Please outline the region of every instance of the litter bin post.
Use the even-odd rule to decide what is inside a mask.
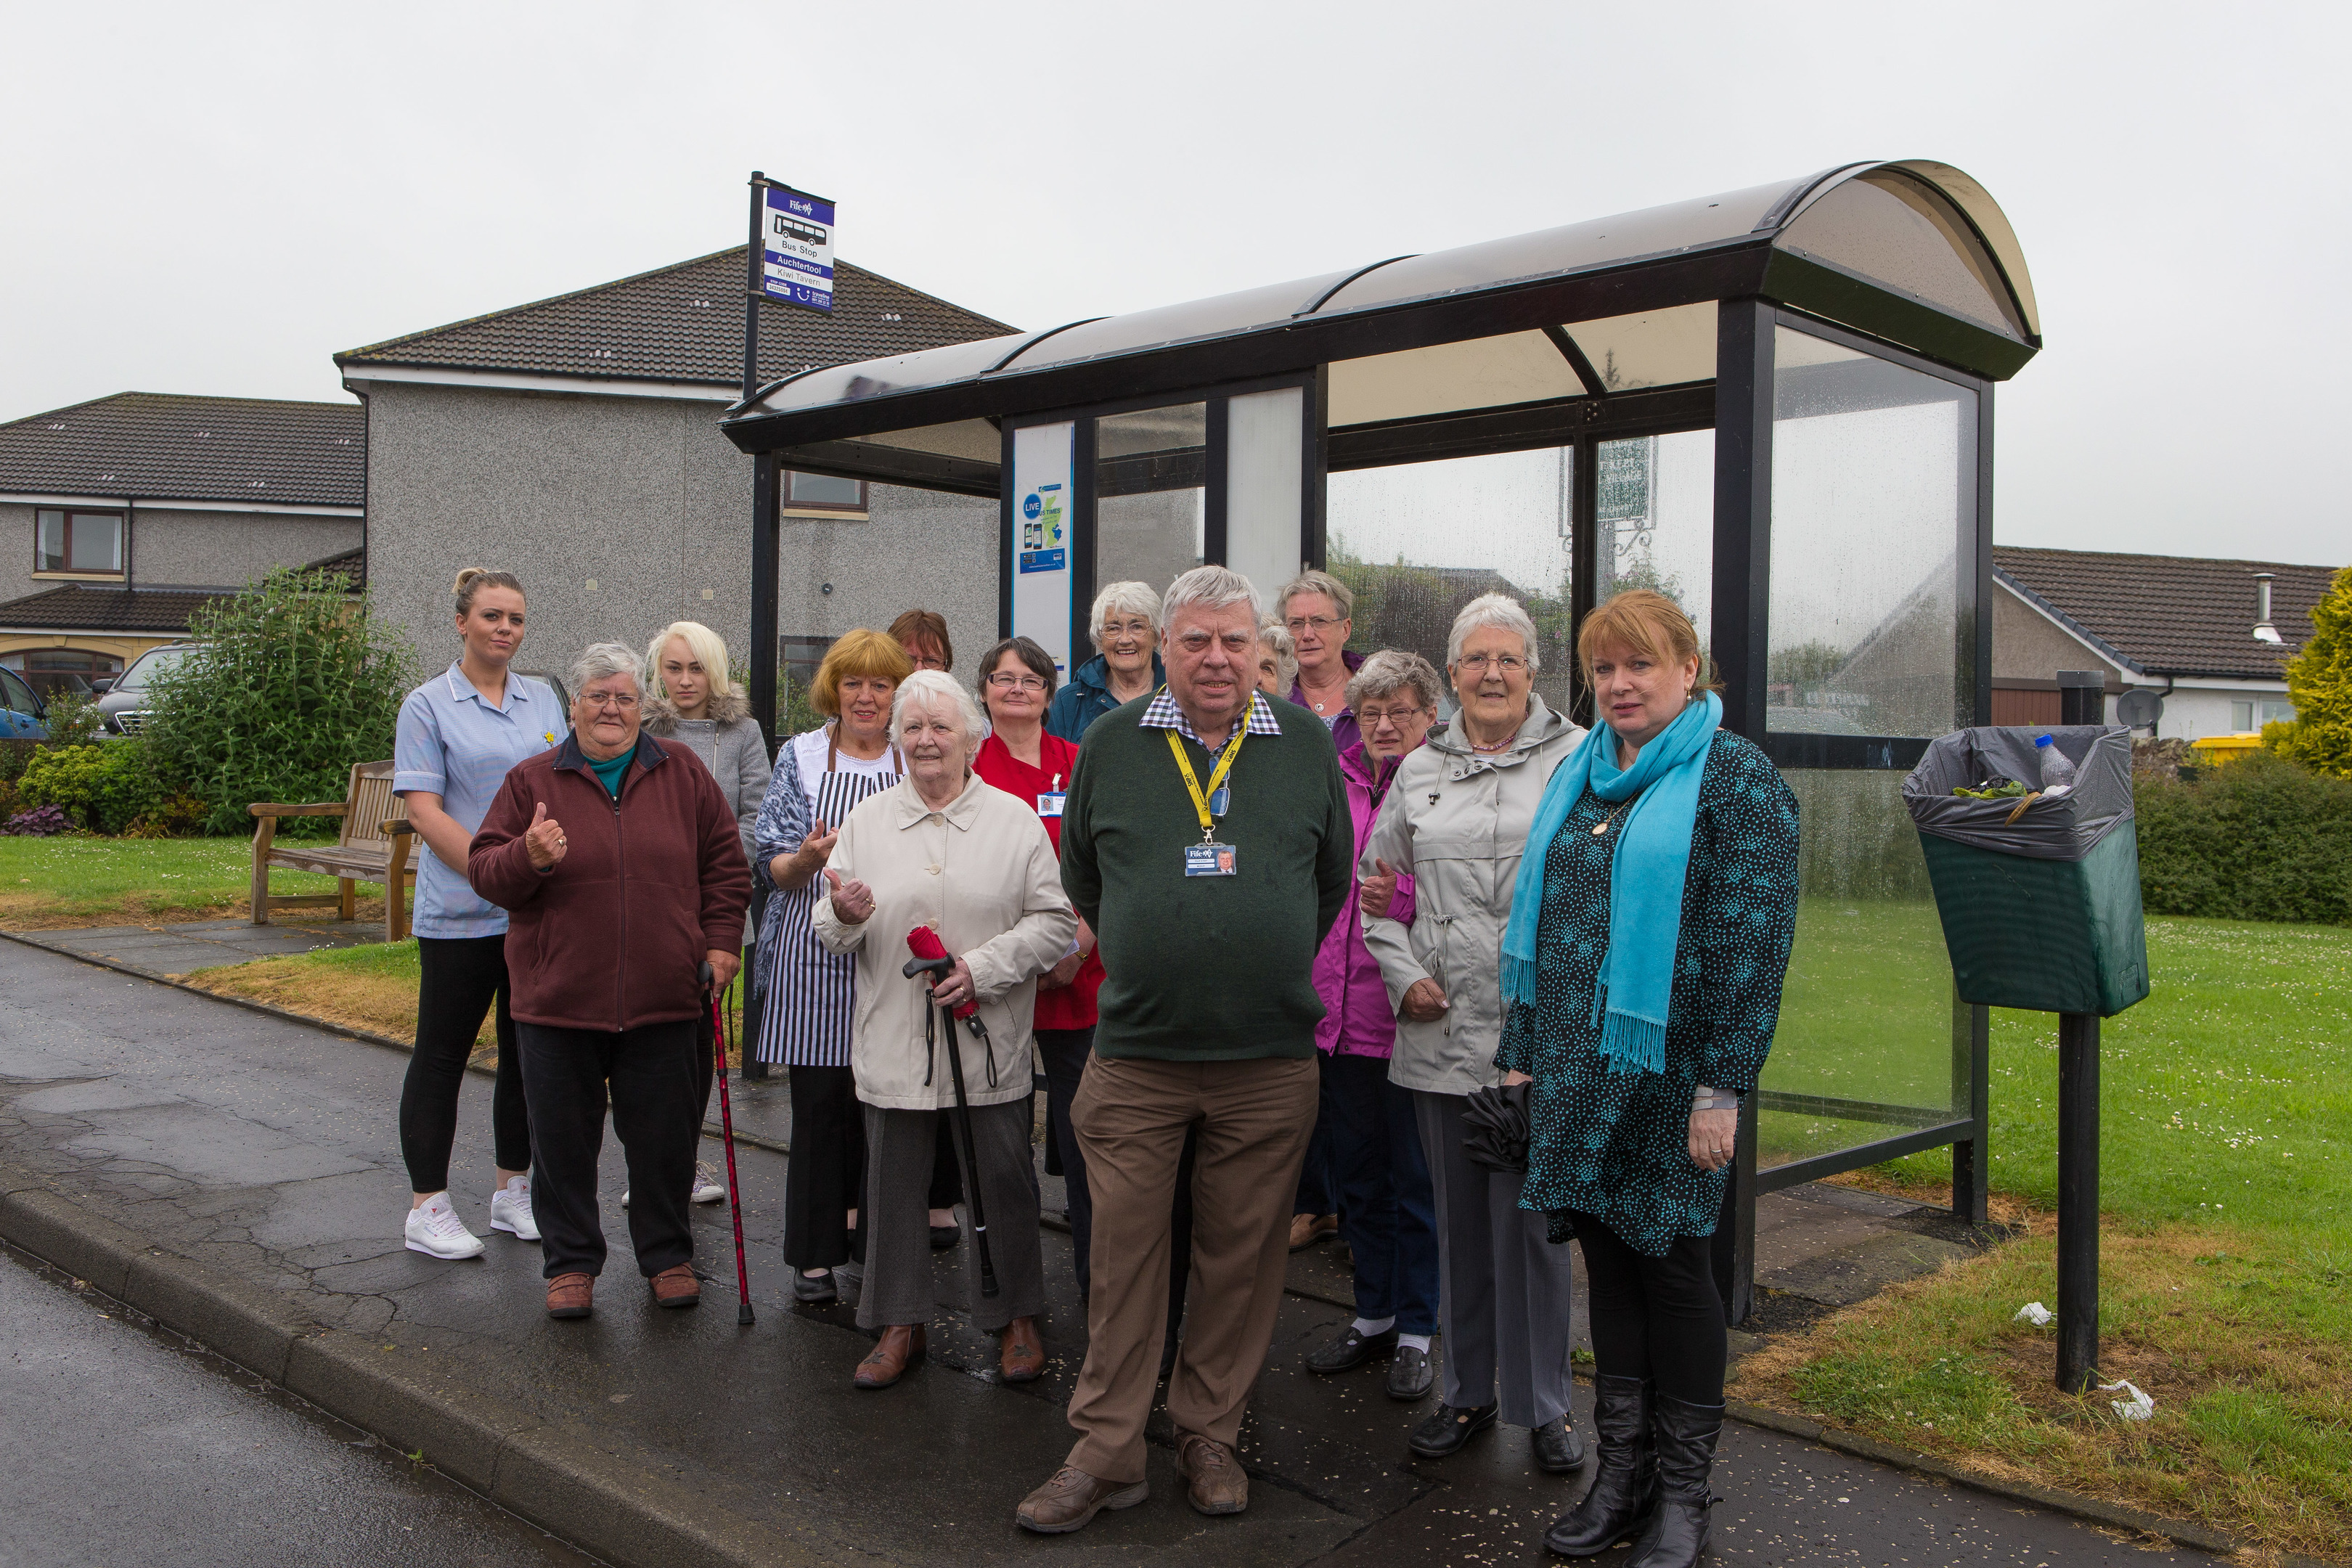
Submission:
[[[2098,1353],[2099,1151],[2099,1017],[2092,1013],[2059,1015],[2058,1197],[2056,1384],[2068,1394],[2084,1393],[2095,1382]]]
[[[2060,670],[2054,675],[2061,697],[2062,726],[2105,725],[2105,676],[2103,672]]]

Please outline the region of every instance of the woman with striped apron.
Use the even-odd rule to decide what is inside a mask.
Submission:
[[[772,892],[761,921],[756,973],[759,982],[757,1060],[788,1068],[793,1111],[782,1249],[798,1300],[824,1301],[837,1294],[830,1270],[849,1260],[866,1149],[850,1061],[855,960],[825,952],[814,940],[810,917],[839,826],[860,800],[898,782],[904,770],[888,731],[893,694],[913,668],[897,641],[862,627],[836,641],[811,683],[811,703],[832,721],[783,742],[753,834],[755,875]]]

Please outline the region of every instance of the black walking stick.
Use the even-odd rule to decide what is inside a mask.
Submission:
[[[962,1172],[980,1270],[982,1295],[991,1298],[1000,1294],[989,1243],[966,1085],[951,1016],[948,1025],[948,1049],[955,1104],[950,1121]],[[929,1000],[929,986],[953,972],[954,963],[929,927],[917,927],[908,934],[908,948],[914,954],[901,971],[908,978],[922,977],[926,987],[926,1048],[933,1043],[932,1026],[939,1011]],[[972,1002],[955,1009],[989,1057],[992,1085],[994,1076],[992,1044]]]
[[[724,1026],[724,1012],[715,987],[712,967],[707,963],[701,966],[700,978],[710,1006],[713,1033],[714,1066],[721,1102],[723,1140],[729,1196],[739,1279],[739,1326],[751,1326],[756,1320],[750,1294],[742,1232],[739,1183],[732,1139],[731,1099],[728,1087],[728,1039]]]

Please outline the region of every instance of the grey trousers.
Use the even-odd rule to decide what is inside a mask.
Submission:
[[[954,1112],[890,1110],[863,1104],[867,1155],[866,1202],[858,1219],[865,1235],[865,1269],[856,1315],[860,1328],[929,1323],[936,1309],[929,1223],[929,1205],[939,1120]],[[966,1268],[970,1310],[978,1328],[995,1331],[1017,1318],[1039,1315],[1044,1306],[1038,1195],[1032,1165],[1033,1100],[1026,1096],[1003,1105],[971,1108],[971,1126],[991,1252],[1001,1292],[992,1298],[982,1295],[976,1249]]]
[[[1444,1346],[1443,1403],[1461,1408],[1499,1403],[1501,1422],[1535,1427],[1570,1411],[1572,1247],[1549,1244],[1546,1216],[1517,1206],[1523,1177],[1490,1172],[1470,1162],[1462,1150],[1465,1096],[1414,1091],[1416,1116],[1434,1192],[1441,1268],[1440,1315]]]

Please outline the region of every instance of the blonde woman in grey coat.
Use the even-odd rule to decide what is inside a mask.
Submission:
[[[1390,1080],[1411,1091],[1434,1193],[1441,1259],[1439,1319],[1445,1348],[1443,1405],[1410,1435],[1412,1450],[1428,1458],[1450,1455],[1497,1421],[1532,1428],[1536,1462],[1549,1473],[1568,1474],[1582,1462],[1582,1443],[1570,1426],[1570,1248],[1548,1243],[1546,1216],[1518,1209],[1520,1177],[1489,1173],[1464,1155],[1462,1118],[1470,1092],[1502,1080],[1494,1060],[1501,1038],[1500,950],[1521,853],[1549,776],[1585,732],[1533,692],[1538,665],[1535,626],[1517,600],[1489,593],[1464,607],[1451,629],[1446,662],[1460,710],[1402,763],[1361,856],[1363,932],[1399,1016]],[[1412,926],[1385,918],[1398,874],[1415,878]]]
[[[731,684],[726,644],[713,630],[698,623],[679,620],[654,636],[647,650],[641,722],[645,732],[677,742],[695,752],[712,775],[735,815],[747,861],[752,855],[753,829],[773,767],[746,700]],[[710,1162],[698,1160],[692,1198],[697,1203],[717,1203],[727,1194]],[[703,1099],[706,1116],[715,1059],[715,1042],[703,1042]],[[747,919],[747,934],[757,927]]]

